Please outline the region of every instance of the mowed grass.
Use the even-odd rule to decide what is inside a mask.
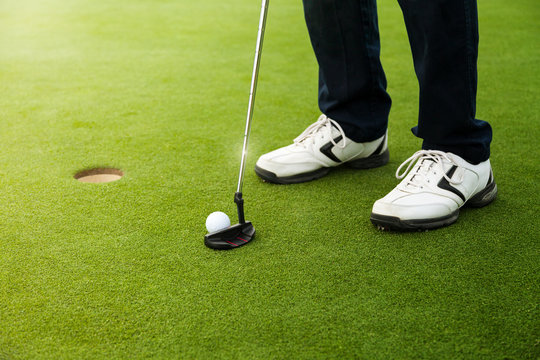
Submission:
[[[534,0],[481,0],[478,117],[490,121],[494,129],[492,161],[500,197],[486,209],[464,209],[457,224],[437,231],[408,234],[378,232],[368,221],[372,203],[398,183],[393,176],[397,166],[421,146],[408,129],[416,123],[418,90],[403,21],[396,0],[379,0],[379,10],[384,63],[394,104],[390,121],[390,165],[368,171],[336,170],[320,181],[292,186],[276,186],[261,182],[251,170],[259,155],[288,143],[318,116],[316,99],[317,73],[299,1],[272,0],[269,17],[244,190],[247,218],[255,224],[258,238],[248,246],[231,252],[217,252],[203,247],[204,220],[211,211],[225,211],[236,221],[234,200],[260,2],[243,0],[213,1],[120,0],[116,1],[1,0],[0,15],[0,359],[116,359],[149,358],[283,359],[350,358],[379,359],[537,359],[540,353],[539,296],[539,176],[538,165],[540,58],[538,45],[540,8]],[[78,183],[72,176],[79,170],[100,166],[119,167],[127,174],[121,181],[98,185]]]

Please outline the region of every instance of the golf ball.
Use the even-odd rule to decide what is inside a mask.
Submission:
[[[209,233],[212,233],[230,227],[231,223],[229,217],[224,213],[219,211],[211,213],[207,218],[206,221],[206,227]]]

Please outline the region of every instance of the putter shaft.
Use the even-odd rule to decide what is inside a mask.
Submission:
[[[269,0],[262,0],[261,11],[259,25],[254,62],[250,92],[245,129],[241,163],[240,167],[238,183],[237,189],[237,193],[241,194],[243,186],[249,136],[251,129],[251,121],[252,121],[258,77],[265,29],[268,9]]]

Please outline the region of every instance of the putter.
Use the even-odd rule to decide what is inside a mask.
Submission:
[[[237,189],[234,198],[237,208],[239,223],[218,231],[205,235],[205,245],[210,248],[220,250],[227,250],[237,248],[250,242],[255,237],[255,230],[253,225],[250,221],[245,222],[244,207],[244,202],[242,192],[247,154],[248,143],[253,113],[262,50],[269,0],[262,0],[261,10],[252,77],[245,130],[243,147]]]

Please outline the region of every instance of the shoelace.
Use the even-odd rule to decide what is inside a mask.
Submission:
[[[325,135],[329,137],[332,144],[341,148],[346,148],[347,140],[344,132],[340,125],[335,121],[329,118],[325,115],[321,115],[317,121],[304,130],[298,137],[293,140],[296,145],[300,145],[300,144],[309,139],[313,139],[320,131],[325,131]],[[334,140],[332,133],[332,126],[334,126],[340,133],[343,139],[343,145],[338,145]]]
[[[409,172],[414,165],[420,162],[420,165],[417,169],[415,174],[414,174],[406,185],[411,185],[417,187],[422,187],[428,173],[433,166],[437,166],[446,180],[450,183],[456,185],[461,184],[464,180],[453,180],[447,176],[443,164],[443,159],[454,165],[459,165],[449,158],[445,152],[433,150],[419,150],[401,164],[396,171],[396,178],[403,179]],[[400,174],[400,170],[408,164],[408,165],[405,171]],[[431,160],[431,162],[427,162],[424,160]]]

